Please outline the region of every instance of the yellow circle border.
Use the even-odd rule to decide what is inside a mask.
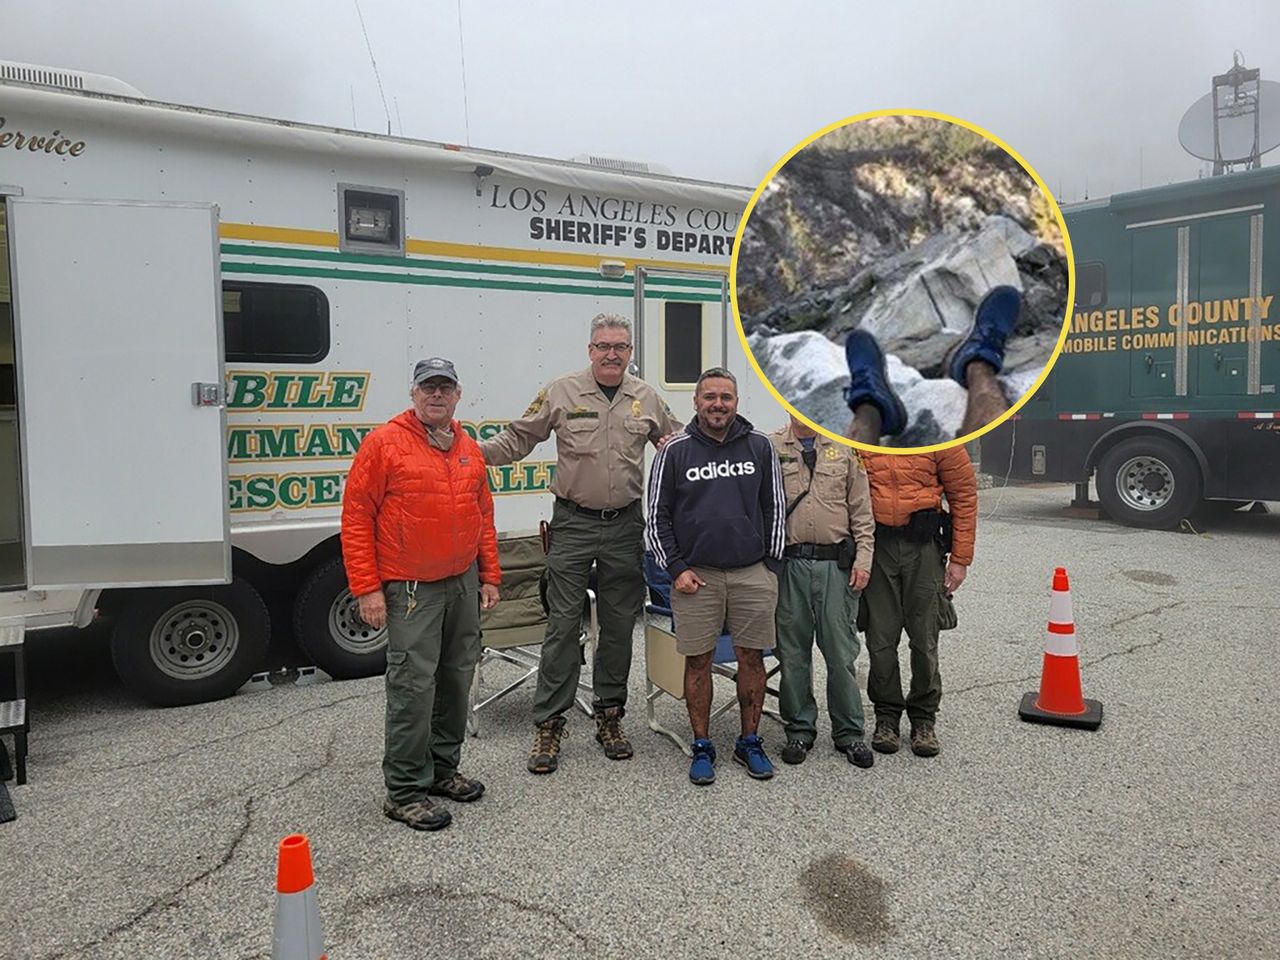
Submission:
[[[1015,415],[1040,388],[1060,356],[1069,328],[1075,296],[1076,274],[1072,244],[1060,206],[1040,176],[1021,155],[1001,139],[985,129],[963,119],[939,112],[919,109],[897,109],[889,108],[854,115],[827,125],[800,142],[775,163],[755,189],[743,213],[735,238],[729,273],[729,293],[735,328],[750,365],[766,388],[791,415],[824,436],[856,449],[871,452],[902,455],[942,451],[975,440]],[[945,121],[968,129],[1004,150],[1030,175],[1048,202],[1063,239],[1068,271],[1068,285],[1063,325],[1053,351],[1040,375],[1022,397],[1003,414],[978,430],[943,443],[913,447],[887,447],[859,442],[824,428],[801,413],[776,389],[761,368],[749,345],[742,323],[737,296],[737,269],[743,234],[756,204],[765,189],[782,168],[799,152],[828,133],[856,122],[887,116],[916,116]]]

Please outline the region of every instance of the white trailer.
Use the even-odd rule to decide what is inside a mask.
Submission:
[[[262,586],[284,570],[298,583],[292,620],[299,645],[336,677],[380,672],[384,638],[358,621],[346,587],[337,536],[344,474],[364,434],[407,406],[411,364],[426,354],[450,356],[464,378],[459,417],[479,437],[498,432],[555,375],[585,365],[588,322],[596,312],[619,312],[634,318],[637,369],[684,419],[691,414],[692,383],[700,369],[722,363],[741,375],[744,413],[766,429],[782,423],[783,412],[750,372],[733,328],[726,284],[732,242],[749,190],[646,172],[642,164],[552,160],[152,102],[117,80],[0,63],[0,626],[82,627],[109,613],[114,663],[129,688],[158,704],[195,702],[230,694],[260,667],[271,630]],[[489,471],[505,554],[530,537],[550,511],[551,441],[522,463]]]

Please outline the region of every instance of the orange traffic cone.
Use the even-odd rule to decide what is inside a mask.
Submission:
[[[1102,705],[1099,701],[1083,699],[1077,647],[1068,578],[1065,568],[1057,567],[1054,573],[1040,689],[1038,695],[1034,690],[1023,695],[1019,709],[1020,718],[1027,721],[1097,730],[1102,720]]]
[[[277,895],[272,953],[272,960],[326,960],[319,918],[308,838],[300,833],[285,838],[279,843],[277,881]]]

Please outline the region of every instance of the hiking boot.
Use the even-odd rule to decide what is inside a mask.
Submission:
[[[797,765],[802,763],[805,759],[812,745],[798,740],[789,740],[780,752],[780,756],[782,761],[790,765]]]
[[[923,721],[912,724],[910,740],[912,752],[916,755],[922,757],[932,757],[938,755],[940,751],[940,745],[937,738],[932,721]]]
[[[754,779],[767,780],[774,776],[774,768],[764,751],[762,738],[758,735],[741,736],[736,740],[734,752],[734,760],[746,767],[749,775]]]
[[[596,739],[603,746],[606,757],[612,760],[624,760],[633,757],[633,749],[621,726],[621,720],[625,712],[623,707],[617,706],[598,710],[595,715],[597,728]]]
[[[945,361],[948,376],[962,386],[967,387],[966,367],[972,361],[981,360],[987,363],[999,374],[1003,366],[1005,341],[1014,328],[1020,312],[1022,296],[1018,289],[1011,286],[997,286],[987,293],[976,309],[973,320],[965,339],[951,349]]]
[[[556,771],[565,721],[564,717],[555,717],[536,725],[534,739],[526,769],[535,774],[548,774]]]
[[[435,783],[429,788],[428,793],[433,796],[442,796],[454,801],[466,803],[475,801],[481,798],[486,790],[484,784],[455,772],[452,776]]]
[[[404,804],[397,804],[389,798],[385,798],[383,812],[388,818],[399,821],[416,830],[432,831],[448,827],[452,819],[451,814],[446,810],[433,804],[426,798]]]
[[[696,785],[708,785],[715,782],[715,769],[716,753],[713,743],[708,739],[696,739],[691,743],[693,754],[689,772],[689,780]]]
[[[873,404],[880,411],[882,435],[894,436],[902,432],[908,422],[907,411],[889,381],[885,356],[874,336],[864,330],[853,330],[845,341],[846,358],[852,383],[844,392],[844,399],[852,412],[862,403]]]
[[[836,751],[844,754],[850,763],[861,768],[871,768],[874,764],[874,755],[863,738],[841,745],[836,745]]]
[[[900,747],[900,740],[898,720],[885,717],[877,717],[872,742],[872,746],[875,751],[887,754],[896,753]]]

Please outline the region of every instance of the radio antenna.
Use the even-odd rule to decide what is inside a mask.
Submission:
[[[465,60],[465,52],[463,34],[462,0],[457,0],[458,28],[464,110],[464,127],[466,144],[470,147],[469,112]]]
[[[372,49],[364,18],[360,7],[359,0],[353,0],[354,5],[359,19],[366,46],[384,110],[388,135],[392,135],[392,124],[385,94]]]

